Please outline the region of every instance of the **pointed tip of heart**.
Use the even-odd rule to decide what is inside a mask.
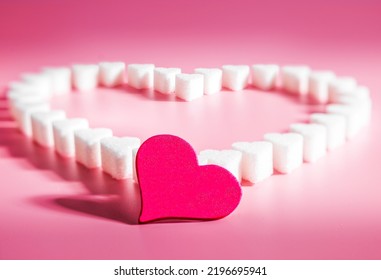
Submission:
[[[169,219],[184,220],[213,220],[225,217],[235,210],[239,203],[242,195],[242,191],[239,183],[233,175],[225,169],[219,166],[214,165],[198,166],[196,154],[190,144],[181,138],[173,135],[158,135],[150,138],[144,142],[137,153],[136,164],[137,173],[140,186],[142,201],[141,213],[139,219],[139,223],[145,223]]]

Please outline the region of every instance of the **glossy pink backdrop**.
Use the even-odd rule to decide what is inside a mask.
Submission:
[[[38,70],[43,66],[69,65],[76,62],[97,62],[105,60],[120,60],[130,63],[151,62],[161,66],[178,66],[188,73],[195,67],[218,66],[231,63],[305,63],[316,69],[332,69],[340,75],[354,75],[360,83],[370,87],[374,104],[373,123],[354,139],[314,164],[306,164],[288,176],[277,175],[257,185],[244,187],[242,201],[237,210],[227,218],[211,222],[169,223],[136,225],[139,202],[137,186],[128,181],[116,182],[98,170],[90,171],[69,160],[60,159],[53,151],[40,148],[26,139],[16,130],[7,110],[7,100],[0,99],[0,258],[5,259],[330,259],[381,259],[381,211],[380,132],[381,6],[380,1],[272,1],[57,1],[38,1],[2,0],[0,4],[0,84],[3,93],[8,82],[18,78],[21,72]],[[145,139],[157,133],[172,133],[187,139],[197,151],[207,148],[228,148],[234,140],[259,140],[265,132],[284,131],[290,123],[307,120],[309,112],[322,110],[317,106],[307,104],[281,93],[264,93],[251,88],[239,93],[225,92],[189,103],[169,99],[148,91],[141,92],[125,87],[114,90],[101,89],[94,93],[78,94],[54,98],[55,108],[64,108],[70,116],[87,116],[92,126],[111,127],[116,135],[133,135]]]

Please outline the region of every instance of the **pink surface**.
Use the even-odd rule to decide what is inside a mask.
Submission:
[[[122,60],[128,63],[151,62],[161,66],[182,67],[185,73],[196,67],[218,66],[231,63],[305,63],[316,69],[331,69],[340,75],[354,75],[360,83],[370,87],[374,104],[372,125],[362,130],[360,135],[314,164],[305,164],[290,175],[276,175],[257,185],[244,187],[242,200],[236,211],[224,219],[208,222],[170,223],[135,225],[139,212],[138,187],[130,181],[115,181],[98,170],[89,171],[72,161],[59,158],[53,151],[40,148],[23,137],[15,128],[9,116],[5,99],[0,101],[0,172],[2,179],[0,186],[0,258],[7,259],[284,259],[381,259],[381,173],[379,168],[381,127],[380,123],[381,23],[380,14],[381,4],[377,1],[227,1],[147,1],[39,1],[5,0],[0,2],[0,82],[3,89],[9,81],[18,77],[21,72],[36,71],[43,66],[67,65],[73,62],[97,62],[103,60]],[[227,148],[235,141],[259,140],[265,132],[283,131],[293,122],[307,119],[310,112],[322,109],[280,93],[265,93],[250,89],[234,93],[226,91],[190,103],[172,100],[149,91],[140,92],[127,87],[114,90],[101,89],[93,93],[56,97],[54,101],[55,108],[64,108],[70,116],[87,117],[93,127],[102,126],[112,128],[115,134],[137,136],[144,140],[155,134],[170,133],[187,139],[197,151],[207,148]]]
[[[178,137],[171,135],[156,135],[146,140],[139,149],[136,158],[136,167],[139,186],[141,193],[141,213],[139,219],[142,223],[171,218],[178,218],[198,220],[213,220],[225,217],[234,211],[239,204],[242,194],[241,186],[235,177],[225,169],[215,165],[198,166],[196,154],[190,144]]]

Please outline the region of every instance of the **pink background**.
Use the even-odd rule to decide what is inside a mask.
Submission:
[[[361,84],[368,85],[373,94],[374,107],[373,122],[354,139],[314,164],[306,164],[288,176],[277,175],[257,185],[243,187],[243,199],[237,210],[225,219],[209,222],[169,223],[136,225],[139,202],[137,186],[128,181],[115,181],[98,170],[89,171],[70,160],[62,160],[51,150],[42,149],[25,138],[16,130],[7,110],[6,100],[0,99],[0,259],[381,259],[381,212],[380,131],[381,16],[381,3],[375,0],[305,1],[199,1],[39,1],[1,0],[0,5],[0,88],[4,92],[9,81],[18,78],[21,72],[38,70],[43,66],[69,65],[75,62],[98,62],[104,60],[120,60],[130,63],[152,62],[159,66],[178,66],[188,73],[195,67],[218,66],[231,63],[305,63],[316,69],[331,69],[340,75],[354,75]],[[101,89],[94,93],[70,95],[54,98],[54,107],[65,109],[70,117],[79,116],[87,117],[93,127],[102,126],[112,128],[116,136],[131,135],[145,139],[157,133],[172,133],[188,140],[197,151],[207,148],[228,148],[234,140],[259,140],[265,132],[284,131],[291,122],[307,120],[308,113],[322,109],[280,93],[264,93],[250,88],[242,92],[233,93],[227,91],[189,103],[169,99],[149,91],[141,92],[125,87],[114,90]]]

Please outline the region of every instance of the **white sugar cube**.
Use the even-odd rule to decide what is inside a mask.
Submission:
[[[344,105],[338,104],[331,104],[333,105],[328,105],[326,108],[327,113],[332,114],[338,114],[344,116],[346,119],[346,137],[347,139],[351,139],[353,137],[358,133],[361,128],[362,124],[362,119],[361,112],[357,106]]]
[[[357,82],[355,78],[347,76],[341,76],[343,77],[338,77],[329,82],[329,101],[334,103],[339,95],[346,94],[356,89],[357,85]]]
[[[369,90],[368,88],[363,86],[358,86],[360,87],[356,87],[354,90],[344,93],[346,94],[337,94],[335,98],[335,103],[346,105],[350,105],[358,108],[360,112],[359,112],[361,116],[361,123],[364,124],[369,124],[370,120],[371,120],[372,106],[372,101],[370,97]]]
[[[107,137],[111,137],[113,134],[111,129],[103,128],[90,128],[88,129],[78,130],[74,132],[75,151],[75,155],[76,161],[82,164],[88,168],[96,168],[101,166],[101,148],[100,141]]]
[[[363,88],[365,89],[366,87],[359,87],[357,86],[349,90],[346,90],[338,91],[334,94],[331,94],[330,97],[330,103],[335,103],[339,102],[344,96],[344,98],[349,97],[355,97],[360,99],[363,100],[364,98],[369,99],[369,90],[362,90]],[[367,96],[363,94],[363,93],[367,93]]]
[[[43,91],[41,94],[39,87],[37,86],[39,85],[29,83],[24,81],[11,81],[8,85],[9,91],[13,91],[25,93],[32,93],[44,95]]]
[[[237,142],[232,144],[232,149],[242,152],[242,157],[241,170],[242,178],[250,182],[255,183],[259,182],[269,177],[273,174],[273,147],[271,143],[264,141],[258,141],[254,142]]]
[[[314,162],[326,154],[327,146],[327,130],[324,125],[316,124],[295,123],[290,126],[290,131],[301,134],[303,137],[303,158],[305,162]]]
[[[16,104],[30,104],[47,102],[49,101],[49,97],[45,95],[37,94],[33,93],[29,93],[10,91],[12,92],[8,92],[9,105],[9,109],[13,118],[16,118],[16,114],[15,109]]]
[[[241,167],[242,153],[238,151],[234,150],[204,150],[199,153],[198,158],[199,161],[203,162],[207,161],[208,164],[212,164],[220,166],[228,170],[237,180],[239,183],[241,180]]]
[[[76,64],[72,66],[72,80],[74,88],[80,91],[89,91],[93,90],[98,86],[99,70],[99,66],[95,64]]]
[[[326,114],[316,113],[309,116],[312,123],[320,124],[325,126],[327,130],[327,148],[329,151],[334,149],[344,144],[346,137],[346,121],[345,117],[341,115],[331,114]]]
[[[26,73],[21,76],[23,82],[30,84],[37,89],[40,94],[46,95],[50,95],[52,94],[51,87],[51,81],[49,77],[49,76],[44,73]]]
[[[294,133],[283,133],[285,134],[277,133],[269,133],[264,135],[264,140],[273,143],[273,163],[274,169],[281,173],[289,173],[302,165],[303,161],[303,138],[300,134]]]
[[[118,179],[133,178],[133,150],[139,147],[141,143],[140,139],[135,137],[108,137],[101,140],[101,153],[102,167],[104,171],[112,176],[113,178]]]
[[[58,95],[68,93],[71,91],[71,69],[66,67],[47,67],[43,69],[43,73],[44,73],[49,77],[51,86],[51,90],[53,94],[57,94]]]
[[[176,75],[176,88],[175,92],[177,97],[184,100],[189,101],[199,98],[203,96],[204,78],[204,76],[200,74],[180,74]]]
[[[54,143],[55,149],[57,153],[64,157],[75,157],[75,150],[74,131],[86,129],[90,126],[89,125],[88,120],[81,118],[74,118],[58,121],[53,121],[53,129]]]
[[[361,125],[367,124],[370,122],[371,110],[371,100],[360,100],[360,99],[353,96],[343,96],[338,98],[336,104],[348,105],[357,108],[359,115]]]
[[[335,78],[335,74],[331,71],[313,71],[310,73],[309,80],[309,93],[314,101],[323,104],[327,103],[329,100],[329,85],[331,81]]]
[[[347,98],[346,97],[356,98],[359,102],[368,101],[370,100],[370,95],[369,90],[367,87],[363,86],[357,86],[350,90],[342,91],[336,94],[335,95],[330,101],[334,103],[340,102],[340,101],[343,97]]]
[[[37,101],[38,102],[29,102],[27,103],[19,102],[15,104],[14,109],[15,119],[19,128],[26,136],[31,137],[32,133],[31,114],[37,112],[46,112],[50,110],[50,105],[48,104],[50,103]]]
[[[370,99],[370,91],[368,87],[359,85],[359,87],[358,85],[354,91],[353,90],[353,95],[358,98],[362,100],[366,100]]]
[[[353,88],[353,89],[345,91],[342,91],[336,94],[335,95],[332,99],[331,102],[335,102],[334,103],[338,102],[344,97],[350,97],[356,99],[360,102],[369,101],[370,99],[370,93],[368,88],[364,86],[357,86]]]
[[[222,80],[222,86],[233,91],[238,91],[243,89],[247,87],[249,81],[250,73],[250,67],[247,65],[223,65],[222,68],[223,73]]]
[[[176,75],[181,73],[181,69],[179,68],[165,68],[159,67],[154,69],[154,90],[164,94],[170,94],[175,92]]]
[[[262,90],[268,90],[273,89],[276,85],[279,73],[279,66],[274,64],[256,64],[251,66],[252,74],[252,85]]]
[[[25,92],[21,92],[13,90],[8,90],[7,93],[7,99],[11,102],[24,97],[33,95],[35,94],[29,94]]]
[[[23,101],[28,102],[30,101],[28,100],[35,101],[47,101],[47,103],[50,99],[50,98],[44,95],[36,94],[32,93],[28,93],[13,91],[8,91],[7,97],[10,103],[23,102]]]
[[[99,63],[99,81],[102,86],[107,87],[113,87],[118,86],[124,83],[125,79],[125,69],[126,67],[124,62],[103,62]]]
[[[197,68],[193,71],[197,74],[202,74],[204,77],[204,93],[205,95],[209,95],[217,93],[221,91],[222,85],[222,70],[218,68]]]
[[[303,65],[298,66],[283,66],[281,72],[282,86],[285,91],[293,94],[304,95],[308,93],[309,87],[309,81],[310,67]]]
[[[53,111],[31,113],[32,132],[33,138],[36,142],[42,146],[46,147],[50,147],[54,146],[53,127],[52,122],[66,119],[66,113],[61,110],[55,110]]]
[[[155,65],[153,64],[129,64],[128,67],[128,84],[132,87],[136,89],[146,89],[151,88],[153,87],[154,75],[154,71]]]

